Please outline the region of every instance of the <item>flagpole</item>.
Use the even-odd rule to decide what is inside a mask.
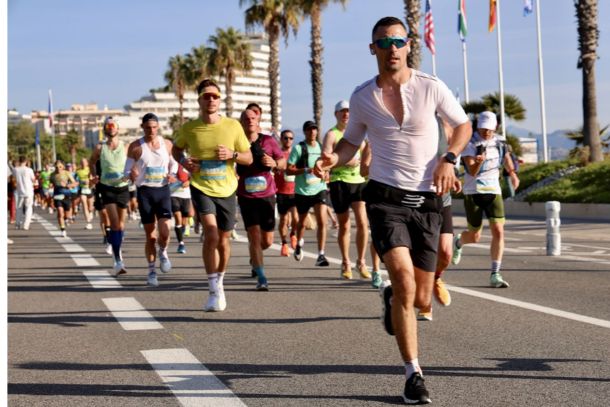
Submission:
[[[468,73],[467,54],[466,47],[466,43],[464,38],[462,41],[463,65],[464,67],[464,80],[465,102],[469,104],[469,92]]]
[[[42,170],[41,154],[40,145],[40,128],[41,122],[37,122],[36,125],[35,131],[36,131],[35,135],[36,153],[36,159],[37,163],[36,167],[38,171]]]
[[[52,160],[54,164],[57,159],[56,156],[55,133],[53,126],[53,117],[52,119],[53,114],[52,93],[51,89],[50,88],[48,92],[49,96],[48,108],[49,110],[49,120],[50,128],[52,143]]]
[[[500,97],[500,108],[501,126],[502,136],[506,138],[505,110],[504,101],[504,95],[503,72],[502,52],[501,37],[501,28],[500,5],[500,0],[496,0],[496,13],[497,35],[498,60],[499,68],[499,75]]]
[[[437,76],[436,71],[436,67],[435,56],[436,55],[432,54],[432,72],[434,77],[436,77]]]
[[[541,42],[540,12],[539,1],[535,0],[536,8],[536,15],[537,37],[538,59],[539,82],[540,102],[541,126],[543,145],[543,160],[546,164],[549,158],[548,156],[547,133],[546,123],[545,102],[544,80],[543,69],[542,47]]]

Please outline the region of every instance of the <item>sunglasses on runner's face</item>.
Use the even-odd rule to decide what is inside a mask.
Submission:
[[[104,128],[107,130],[112,130],[116,128],[116,127],[115,123],[109,123],[105,124]]]
[[[293,140],[293,137],[291,137],[283,136],[282,139],[285,140]]]
[[[202,96],[204,100],[208,101],[212,100],[216,100],[220,98],[220,95],[219,95],[215,93],[205,93],[200,96]]]
[[[379,39],[375,40],[374,42],[378,48],[383,49],[389,49],[393,45],[399,49],[404,47],[408,44],[409,40],[407,37],[386,37]]]

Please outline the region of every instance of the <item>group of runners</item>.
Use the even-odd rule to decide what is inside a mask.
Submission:
[[[145,253],[149,268],[147,285],[159,286],[157,267],[163,274],[172,270],[169,257],[170,221],[174,215],[179,254],[186,251],[183,236],[191,215],[201,224],[203,244],[202,260],[209,292],[204,311],[222,311],[228,306],[223,283],[231,252],[230,236],[236,225],[237,204],[247,233],[252,277],[256,278],[256,291],[270,290],[263,252],[273,244],[277,208],[281,255],[303,261],[304,234],[310,210],[316,219],[317,267],[329,267],[325,252],[329,200],[338,218],[338,243],[342,260],[339,278],[352,279],[354,269],[381,292],[384,329],[395,338],[405,365],[406,381],[403,396],[406,403],[430,403],[418,357],[417,320],[432,320],[432,296],[442,305],[450,305],[451,298],[440,277],[451,262],[458,264],[464,245],[480,241],[484,213],[489,220],[492,238],[490,285],[498,289],[510,286],[500,273],[504,244],[504,210],[499,180],[500,170],[505,170],[514,189],[520,184],[505,144],[495,134],[497,119],[492,112],[479,113],[473,135],[471,121],[442,80],[407,67],[410,46],[404,22],[388,16],[375,23],[369,47],[377,62],[378,74],[355,89],[349,101],[341,100],[335,106],[336,125],[321,137],[316,123],[307,120],[303,125],[304,141],[294,144],[294,131],[282,130],[278,138],[260,131],[261,108],[253,103],[242,112],[239,121],[220,115],[221,92],[219,86],[209,78],[200,82],[196,89],[200,111],[199,117],[182,125],[172,142],[159,136],[159,119],[151,112],[142,117],[143,136],[127,146],[118,138],[118,124],[110,117],[104,123],[105,140],[97,145],[90,159],[73,176],[59,160],[45,185],[54,187],[53,199],[61,230],[65,233],[66,214],[72,207],[67,197],[71,188],[80,187],[82,202],[96,202],[116,277],[128,271],[121,253],[127,212],[131,202],[129,183],[135,185],[139,212],[145,235]],[[460,153],[465,172],[464,192],[468,229],[454,237],[451,213],[451,190],[462,191],[455,169]],[[355,219],[357,259],[353,264],[349,252],[351,240],[350,208]],[[372,275],[364,261],[371,230]],[[382,260],[390,278],[384,282],[379,269]],[[93,211],[87,203],[84,213],[89,225]]]

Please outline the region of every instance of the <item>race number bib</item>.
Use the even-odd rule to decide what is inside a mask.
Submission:
[[[199,179],[203,181],[219,181],[226,180],[227,176],[227,166],[226,161],[216,160],[201,160],[200,163]]]
[[[295,175],[288,175],[285,171],[284,174],[284,181],[290,183],[295,182]]]
[[[264,192],[267,188],[267,181],[265,177],[261,176],[255,176],[251,177],[248,177],[244,180],[246,192],[251,193]]]
[[[165,178],[166,172],[164,167],[146,167],[145,175],[144,179],[145,183],[150,184],[162,184]]]
[[[322,180],[314,175],[315,174],[309,173],[305,173],[305,178],[306,184],[311,185],[319,183]]]

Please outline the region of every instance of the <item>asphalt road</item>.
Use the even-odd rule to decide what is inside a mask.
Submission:
[[[242,238],[232,243],[233,253],[225,283],[228,307],[223,313],[203,313],[207,290],[197,237],[187,238],[187,254],[175,255],[175,241],[171,244],[172,273],[160,276],[160,288],[146,288],[146,264],[143,254],[143,231],[134,223],[128,223],[124,253],[129,273],[116,280],[108,276],[113,262],[104,252],[99,230],[84,230],[81,220],[70,228],[68,240],[56,236],[54,217],[40,213],[29,231],[8,230],[14,244],[8,246],[8,402],[10,406],[353,406],[400,405],[405,373],[393,338],[384,333],[379,319],[380,303],[377,291],[361,280],[341,281],[338,264],[315,269],[313,257],[307,257],[300,263],[280,256],[276,247],[265,252],[270,292],[255,292],[248,262],[247,247]],[[434,406],[607,406],[610,395],[610,224],[562,222],[563,256],[545,256],[545,227],[543,219],[508,219],[503,274],[512,286],[508,289],[492,289],[487,286],[489,269],[488,233],[479,245],[466,247],[461,264],[448,269],[444,279],[451,287],[453,302],[449,307],[434,306],[434,321],[419,323],[420,359]],[[330,231],[327,255],[339,259],[338,248]],[[315,245],[312,232],[308,232],[305,250],[313,254]],[[464,218],[455,218],[456,230],[465,226]],[[238,233],[245,236],[240,223]]]

